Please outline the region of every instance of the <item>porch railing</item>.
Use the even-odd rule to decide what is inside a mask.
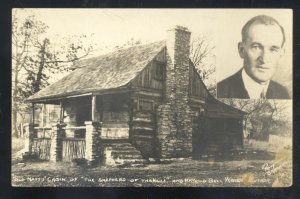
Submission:
[[[40,159],[45,160],[49,160],[50,158],[50,152],[51,142],[51,138],[34,138],[33,141],[32,149],[33,153],[37,155],[39,158]]]
[[[99,159],[98,153],[98,149],[100,140],[101,130],[101,123],[97,122],[87,121],[84,126],[66,126],[66,124],[60,123],[56,124],[51,127],[38,127],[37,125],[29,124],[24,124],[25,130],[25,150],[32,154],[36,154],[41,159],[55,161],[71,161],[74,159],[86,159],[89,163]],[[66,137],[66,131],[74,131],[74,137]]]
[[[75,132],[79,131],[84,132],[84,135],[86,132],[86,126],[67,126],[62,128],[64,131],[69,130],[74,131],[74,137],[66,137],[62,139],[62,160],[68,162],[70,162],[75,159],[84,159],[85,157],[85,147],[86,149],[85,134],[84,136],[79,136],[82,138],[78,138],[78,133]]]

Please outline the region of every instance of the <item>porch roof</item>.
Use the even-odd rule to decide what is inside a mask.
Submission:
[[[206,105],[207,112],[207,116],[216,117],[242,117],[248,113],[239,109],[229,105],[216,99],[211,96],[208,101]]]
[[[95,92],[113,90],[119,90],[127,86],[129,82],[137,76],[155,57],[165,46],[165,40],[145,45],[140,45],[124,49],[118,50],[114,52],[96,57],[79,61],[74,64],[75,70],[55,83],[41,90],[27,99],[28,102],[36,102],[79,95],[83,95]]]

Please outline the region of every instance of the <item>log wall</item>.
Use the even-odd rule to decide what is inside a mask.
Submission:
[[[102,123],[102,129],[101,136],[102,138],[113,139],[119,139],[128,138],[129,136],[129,122],[130,118],[129,111],[129,100],[130,102],[129,96],[125,94],[120,96],[120,94],[118,95],[113,95],[103,96],[100,100],[102,101],[97,103],[100,104],[98,112],[99,112]]]
[[[145,68],[132,82],[133,86],[141,87],[145,88],[149,88],[158,90],[162,90],[163,88],[163,83],[165,76],[165,50],[163,50],[163,51],[159,53],[153,61],[148,64]]]
[[[221,153],[225,153],[233,150],[242,148],[243,144],[243,133],[241,133],[243,129],[242,119],[230,118],[215,118],[199,117],[198,122],[199,126],[196,126],[193,136],[193,143],[195,143],[193,149],[194,156],[201,155],[208,153],[214,153],[216,152]]]
[[[156,141],[156,110],[159,103],[161,103],[161,93],[157,92],[144,91],[140,91],[132,94],[131,99],[130,111],[131,109],[130,118],[130,132],[129,136],[132,143],[139,151],[141,151],[143,157],[148,158],[152,157],[156,157],[156,145],[155,147]]]
[[[131,125],[131,130],[130,137],[132,142],[138,150],[142,153],[143,157],[147,158],[156,156],[155,155],[155,147],[156,127],[156,122],[155,115],[154,113],[146,112],[139,112],[139,111],[134,113],[132,118]]]

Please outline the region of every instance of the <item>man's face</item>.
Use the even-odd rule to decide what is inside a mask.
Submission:
[[[247,39],[243,42],[239,43],[239,51],[240,55],[244,60],[244,67],[247,74],[253,79],[259,83],[264,83],[271,79],[274,75],[277,69],[278,63],[284,51],[282,48],[283,39],[283,35],[278,25],[252,24],[249,29]]]

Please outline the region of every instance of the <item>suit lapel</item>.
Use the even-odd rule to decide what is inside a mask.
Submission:
[[[234,85],[235,87],[234,91],[236,92],[234,96],[240,96],[237,98],[248,99],[249,99],[249,97],[248,93],[245,88],[242,77],[242,68],[241,70],[237,72],[235,76],[236,76],[235,80],[236,80]]]
[[[274,98],[274,87],[273,89],[274,86],[272,81],[270,81],[269,86],[267,91],[266,96],[267,99],[271,99]]]

